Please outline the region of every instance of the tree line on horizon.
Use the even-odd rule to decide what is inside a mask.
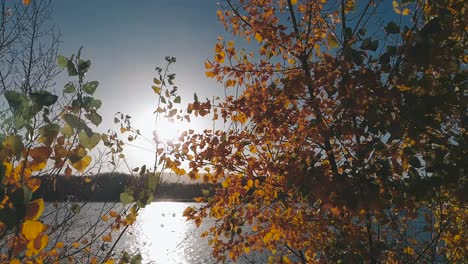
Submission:
[[[41,186],[34,194],[33,198],[43,198],[45,202],[58,202],[62,201],[81,202],[120,202],[120,193],[124,193],[127,187],[143,186],[147,176],[135,176],[130,174],[120,173],[104,173],[98,175],[81,177],[73,176],[60,175],[53,177],[39,176],[42,180]],[[162,182],[156,186],[153,193],[154,197],[154,201],[162,200],[183,201],[195,201],[195,198],[207,196],[213,187],[212,184],[196,183]]]
[[[157,172],[166,170],[204,184],[198,205],[186,208],[183,215],[198,226],[209,218],[213,225],[201,235],[210,243],[213,255],[218,262],[236,261],[255,252],[268,252],[268,263],[465,263],[467,254],[466,231],[467,148],[466,144],[467,54],[466,5],[464,0],[399,0],[391,1],[323,0],[220,0],[217,17],[234,40],[218,37],[213,56],[205,62],[205,76],[218,81],[226,97],[201,100],[196,94],[184,105],[171,68],[177,58],[167,56],[165,67],[156,67],[152,90],[156,98],[155,117],[189,121],[195,117],[211,120],[213,127],[200,132],[189,129],[181,134],[178,141],[168,142],[155,138],[156,148],[155,168],[128,168],[141,176],[134,179],[91,175],[105,164],[117,165],[124,157],[125,142],[140,137],[138,128],[132,127],[129,116],[119,113],[113,121],[120,129],[99,133],[96,128],[103,121],[99,111],[103,102],[94,95],[100,82],[86,79],[92,61],[83,57],[82,50],[69,56],[57,55],[58,34],[45,33],[52,0],[2,1],[0,28],[0,94],[4,100],[0,113],[0,262],[16,264],[24,262],[55,263],[142,263],[139,252],[113,252],[121,237],[138,218],[139,211],[154,200],[162,186]],[[102,212],[82,236],[69,238],[78,217],[76,207],[54,202],[56,220],[49,222],[43,215],[48,190],[69,189],[73,196],[103,194],[114,188],[122,205],[121,209]],[[56,77],[61,70],[70,77],[58,94],[53,91]],[[107,227],[96,233],[96,223],[102,223]],[[98,157],[92,156],[98,146],[104,148]],[[170,185],[179,191],[182,185]],[[59,193],[59,200],[69,194]]]

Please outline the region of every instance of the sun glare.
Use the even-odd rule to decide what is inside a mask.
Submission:
[[[181,133],[185,130],[186,125],[179,121],[176,121],[168,120],[164,118],[159,118],[161,119],[158,119],[156,124],[156,128],[153,132],[153,134],[155,142],[166,143],[172,142],[176,142]]]

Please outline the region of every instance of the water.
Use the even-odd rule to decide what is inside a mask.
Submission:
[[[137,220],[122,237],[114,251],[117,255],[123,250],[131,254],[140,253],[143,258],[143,263],[185,264],[217,263],[211,254],[211,249],[206,238],[201,238],[201,234],[209,228],[212,222],[205,220],[199,228],[192,222],[186,220],[182,213],[187,207],[196,205],[196,203],[176,202],[154,202],[139,211]],[[66,232],[62,232],[61,241],[90,241],[101,234],[107,234],[109,230],[105,230],[112,217],[106,223],[101,220],[102,214],[108,214],[110,210],[118,212],[124,208],[118,204],[90,203],[81,207],[78,214],[68,222],[71,228]],[[67,205],[68,210],[59,210],[48,208],[44,222],[49,223],[66,218],[72,205]],[[249,260],[242,258],[236,262],[241,264],[250,263],[265,263],[265,257],[259,254],[249,256]],[[91,247],[93,251],[101,251],[101,256],[110,248],[98,239]],[[115,232],[112,235],[114,241],[119,234]],[[48,213],[54,211],[53,215]]]

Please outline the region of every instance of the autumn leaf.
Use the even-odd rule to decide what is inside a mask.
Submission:
[[[26,186],[32,191],[30,192],[35,192],[40,187],[41,183],[41,179],[37,178],[29,178],[26,182]]]
[[[44,202],[45,201],[41,198],[31,202],[26,205],[26,213],[24,219],[27,220],[34,221],[38,219],[42,214],[45,207]]]
[[[112,241],[112,237],[110,233],[107,235],[102,236],[102,240],[105,242],[109,242],[109,243]]]
[[[44,234],[43,234],[39,236],[32,241],[30,241],[27,245],[27,249],[26,256],[32,256],[36,255],[42,251],[47,245],[49,241],[49,239],[48,235]]]
[[[38,237],[44,230],[45,227],[44,226],[41,222],[37,221],[33,221],[27,220],[23,222],[21,229],[21,233],[25,238],[26,240],[31,241]]]
[[[29,5],[31,0],[22,0],[23,5],[27,6],[28,5]]]
[[[215,56],[215,61],[219,63],[224,63],[225,57],[225,52],[223,51],[218,52]]]
[[[73,168],[80,172],[84,172],[84,170],[88,167],[92,160],[92,158],[88,155],[86,155],[86,156],[77,161],[73,163],[72,164]]]
[[[255,36],[254,37],[259,43],[262,42],[263,38],[262,37],[259,33],[255,33]]]

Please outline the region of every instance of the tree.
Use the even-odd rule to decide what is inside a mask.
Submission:
[[[219,21],[238,39],[245,39],[256,51],[250,52],[220,38],[216,44],[214,58],[205,63],[207,77],[214,78],[235,93],[218,102],[200,102],[197,97],[186,107],[187,114],[208,116],[215,120],[219,117],[230,126],[228,130],[205,130],[202,134],[191,131],[182,134],[180,143],[172,144],[170,151],[159,150],[167,167],[180,172],[183,162],[189,162],[189,177],[218,185],[213,197],[199,198],[207,204],[186,209],[185,216],[199,225],[205,218],[213,218],[216,224],[205,233],[218,260],[236,259],[252,251],[267,251],[271,263],[348,262],[461,262],[466,261],[466,184],[466,101],[466,8],[463,1],[389,1],[224,0],[218,13]]]
[[[99,85],[99,81],[86,81],[85,75],[90,69],[91,61],[83,59],[80,51],[71,57],[57,56],[58,37],[43,28],[49,25],[47,20],[50,13],[50,1],[44,0],[18,2],[1,1],[2,16],[0,26],[0,81],[2,98],[0,140],[0,263],[48,263],[69,262],[112,263],[118,256],[114,251],[116,244],[130,225],[134,223],[139,209],[151,200],[155,175],[147,177],[149,184],[136,188],[128,185],[126,193],[120,196],[124,206],[109,205],[103,208],[93,216],[86,228],[78,229],[75,224],[83,221],[80,211],[86,204],[72,201],[46,204],[42,197],[37,197],[36,192],[44,179],[54,182],[59,174],[71,177],[75,174],[81,175],[84,184],[93,185],[90,175],[107,159],[114,164],[123,149],[123,142],[115,131],[105,134],[92,131],[103,121],[99,111],[103,102],[93,96]],[[65,68],[71,79],[58,94],[53,91],[55,76]],[[130,127],[129,116],[122,116],[115,121],[121,124],[121,132],[136,138],[136,132]],[[121,263],[138,263],[142,258],[137,254],[133,256],[125,252],[121,256]],[[93,162],[93,153],[99,144],[104,145],[107,154],[99,153]],[[141,170],[141,174],[146,174],[147,170]]]

